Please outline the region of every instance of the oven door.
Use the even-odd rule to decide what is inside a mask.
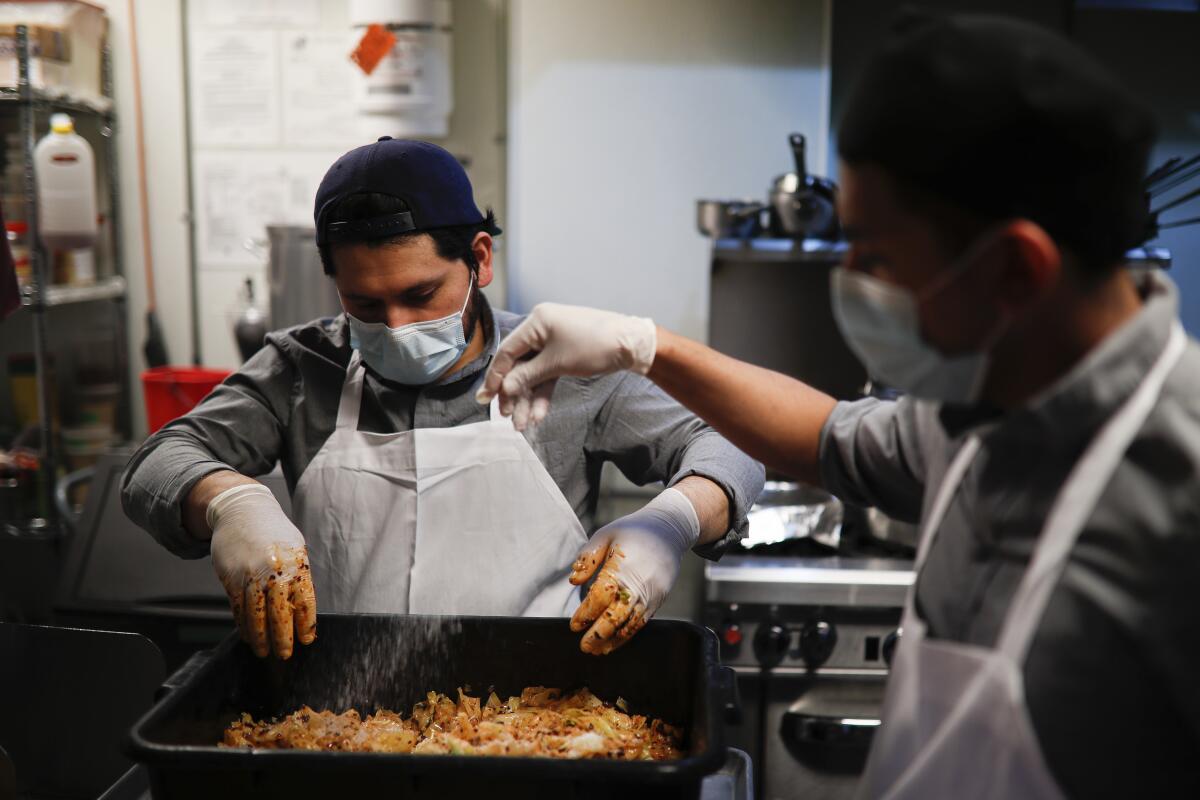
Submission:
[[[850,675],[832,675],[782,669],[769,672],[765,678],[763,763],[759,765],[763,779],[761,796],[767,800],[802,797],[808,800],[853,798],[876,729],[879,724],[886,682],[886,674]]]

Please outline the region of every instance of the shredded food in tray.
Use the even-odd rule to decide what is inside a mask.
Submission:
[[[622,698],[613,705],[602,701],[585,688],[565,695],[556,688],[530,687],[503,702],[493,691],[484,703],[459,689],[457,703],[442,693],[430,692],[425,701],[416,704],[408,717],[382,709],[364,719],[353,709],[340,714],[303,707],[280,720],[258,721],[244,713],[226,729],[221,747],[234,747],[431,754],[531,756],[576,759],[664,760],[681,758],[681,730],[662,721],[628,713]]]

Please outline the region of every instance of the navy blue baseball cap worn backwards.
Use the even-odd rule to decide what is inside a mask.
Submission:
[[[476,206],[470,181],[460,163],[445,149],[427,142],[395,139],[385,136],[374,143],[359,147],[343,155],[327,171],[316,193],[314,214],[317,246],[323,246],[341,241],[362,241],[439,228],[481,224],[487,219]],[[366,193],[389,195],[404,201],[409,210],[368,219],[348,221],[329,221],[330,214],[345,197]],[[490,232],[500,234],[500,228],[493,226]]]

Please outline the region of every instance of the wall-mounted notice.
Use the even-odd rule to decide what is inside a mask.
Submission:
[[[364,142],[354,101],[355,66],[348,58],[354,44],[346,0],[187,0],[188,99],[191,125],[192,198],[198,267],[204,270],[253,269],[262,267],[267,224],[312,225],[312,203],[321,177],[337,156]]]
[[[212,268],[238,268],[262,266],[267,225],[312,225],[314,193],[326,169],[340,153],[332,151],[307,153],[299,157],[282,154],[230,150],[221,152],[197,153],[194,163],[194,173],[197,215],[197,254],[200,263]]]
[[[306,31],[289,31],[282,34],[281,57],[283,141],[285,145],[337,146],[357,140],[357,110],[354,104],[354,66],[347,55],[350,48],[349,36],[338,33]]]
[[[196,31],[191,35],[189,74],[191,89],[193,142],[197,147],[275,143],[279,141],[280,121],[277,35],[273,32],[220,31]]]

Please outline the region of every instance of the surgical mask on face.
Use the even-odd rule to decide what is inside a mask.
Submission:
[[[1007,328],[1008,319],[1002,319],[977,351],[959,356],[946,356],[924,341],[920,333],[919,305],[934,296],[962,274],[994,236],[985,236],[930,286],[918,293],[865,274],[838,266],[831,273],[831,294],[834,316],[849,347],[860,359],[872,377],[915,397],[957,404],[972,404],[978,401],[990,364],[989,352]]]
[[[351,346],[359,351],[365,363],[386,379],[409,385],[424,385],[433,382],[455,363],[467,349],[467,340],[462,319],[470,299],[474,285],[472,277],[462,309],[457,313],[440,318],[391,328],[384,323],[366,323],[347,313],[351,334]]]

